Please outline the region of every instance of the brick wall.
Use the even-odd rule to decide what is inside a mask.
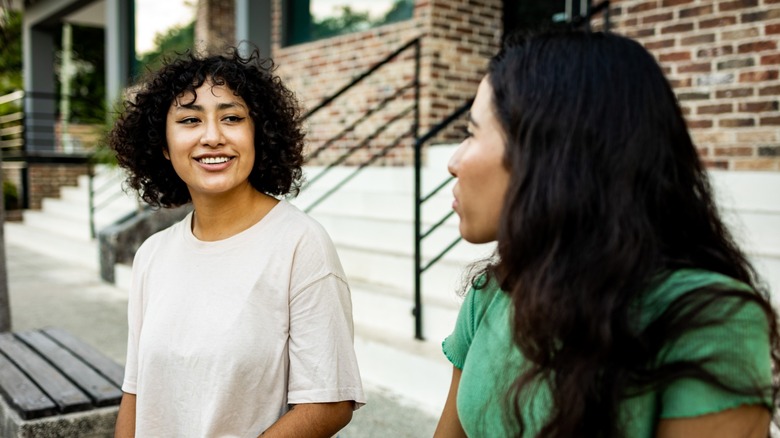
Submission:
[[[418,36],[422,36],[420,74],[421,81],[420,134],[424,132],[475,93],[478,82],[484,73],[487,61],[498,48],[501,26],[501,0],[416,0],[412,19],[364,31],[287,47],[283,46],[281,0],[274,0],[272,12],[272,56],[279,67],[278,72],[290,88],[295,91],[305,110],[311,108],[387,55]],[[309,149],[313,150],[359,118],[369,109],[414,79],[414,51],[410,48],[365,81],[310,118],[307,123]],[[380,135],[367,150],[356,153],[347,163],[354,164],[365,160],[369,152],[373,153],[390,144],[397,136],[410,129],[413,120],[411,114],[394,123],[389,122],[413,103],[413,90],[409,89],[385,108],[371,117],[338,143],[338,148],[322,154],[320,162],[330,162],[346,148],[354,146],[381,126],[386,126],[386,135]],[[386,165],[410,165],[413,159],[412,141],[408,139],[378,163]],[[462,136],[454,127],[438,137],[437,142],[455,142]]]
[[[715,168],[739,170],[780,170],[780,13],[780,0],[613,0],[611,8],[613,31],[637,39],[657,57],[674,87],[688,122],[694,141],[707,165]]]
[[[41,209],[42,201],[43,198],[60,198],[60,188],[64,186],[77,186],[78,176],[88,174],[88,168],[86,164],[59,164],[37,163],[28,163],[29,199],[29,209]]]

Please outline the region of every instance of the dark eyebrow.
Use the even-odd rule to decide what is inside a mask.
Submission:
[[[176,105],[176,110],[191,110],[203,112],[204,110],[203,106],[192,103],[188,104]],[[242,108],[246,109],[243,105],[238,102],[232,101],[234,102],[222,103],[218,104],[217,110],[222,110],[236,108]]]

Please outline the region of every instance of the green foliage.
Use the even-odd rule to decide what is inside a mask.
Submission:
[[[6,211],[10,210],[14,210],[19,208],[19,198],[18,191],[16,185],[9,181],[3,181],[2,187],[3,189],[3,197],[4,207]]]
[[[349,6],[339,6],[340,13],[324,18],[320,21],[312,20],[311,38],[314,40],[359,31],[371,27],[371,20],[368,13],[355,11]]]
[[[411,18],[413,14],[414,4],[414,0],[395,0],[390,9],[383,16],[373,20],[367,12],[361,12],[353,10],[350,6],[344,5],[339,7],[337,13],[319,20],[312,19],[311,24],[311,29],[310,40],[315,40],[359,31],[391,23],[405,20]]]
[[[70,122],[98,124],[103,123],[105,119],[105,71],[104,30],[100,28],[72,25],[72,54],[73,64],[76,68],[76,74],[71,80],[71,113]],[[54,68],[61,69],[61,40],[57,39],[58,51],[60,55]]]
[[[0,95],[4,95],[23,88],[22,63],[22,16],[20,12],[8,9],[0,8],[0,55]]]
[[[194,43],[194,33],[195,23],[194,21],[186,25],[172,27],[164,33],[158,33],[154,39],[155,49],[151,51],[137,56],[136,72],[141,73],[147,71],[154,71],[158,69],[162,66],[164,59],[176,57],[177,55],[193,49]]]

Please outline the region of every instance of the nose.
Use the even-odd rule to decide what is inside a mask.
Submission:
[[[201,145],[211,147],[216,147],[220,146],[224,144],[224,139],[222,131],[220,126],[217,121],[209,121],[203,124],[204,130],[200,141]]]
[[[449,173],[454,177],[457,177],[458,169],[459,162],[463,147],[463,142],[461,142],[453,154],[448,162],[447,168]]]

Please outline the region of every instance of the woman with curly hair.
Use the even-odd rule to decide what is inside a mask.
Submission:
[[[128,182],[150,206],[173,207],[192,202],[193,212],[180,222],[148,238],[135,255],[128,309],[129,331],[123,394],[116,426],[116,436],[270,436],[331,437],[351,420],[353,410],[365,402],[354,350],[350,292],[331,238],[318,223],[279,197],[296,192],[300,184],[303,141],[297,100],[273,72],[273,62],[259,58],[256,51],[244,58],[234,49],[225,56],[199,57],[191,54],[168,63],[139,87],[110,133],[110,144],[129,176]]]
[[[479,243],[497,240],[497,255],[473,276],[453,333],[443,342],[444,353],[454,366],[451,387],[436,433],[436,437],[767,437],[776,402],[779,364],[777,314],[753,270],[718,216],[707,178],[673,92],[654,58],[637,42],[612,34],[566,31],[512,39],[490,63],[470,112],[468,135],[450,160],[449,170],[456,178],[453,207],[460,217],[459,231],[467,241]]]

